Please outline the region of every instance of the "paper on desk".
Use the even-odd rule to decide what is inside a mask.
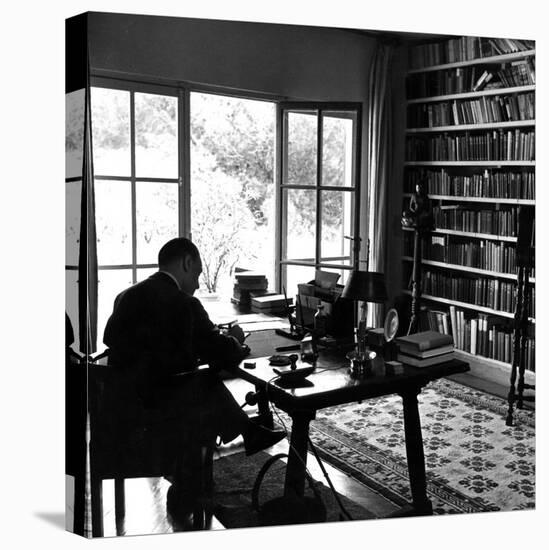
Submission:
[[[280,320],[280,321],[284,320],[282,317],[266,315],[261,313],[253,313],[249,314],[243,314],[237,316],[237,320],[238,324],[249,323],[254,323],[268,321]]]
[[[326,272],[321,270],[315,270],[315,284],[321,288],[328,289],[334,288],[340,276],[340,274],[330,272]]]
[[[282,319],[275,319],[273,320],[265,320],[254,322],[242,323],[238,323],[244,332],[254,332],[264,330],[272,330],[280,328],[289,329],[289,321]]]

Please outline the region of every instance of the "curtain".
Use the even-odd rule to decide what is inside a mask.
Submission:
[[[367,261],[368,271],[375,271],[384,272],[386,263],[387,223],[387,205],[390,174],[390,154],[392,150],[392,142],[391,129],[392,125],[391,110],[391,68],[394,46],[389,44],[378,43],[371,69],[369,82],[368,127],[368,170],[367,174],[368,196],[368,231],[369,241]],[[368,326],[382,327],[384,311],[382,304],[373,304],[368,311]]]
[[[88,64],[85,98],[85,112],[82,181],[80,238],[78,272],[79,323],[80,351],[86,355],[96,352],[97,336],[98,277],[97,262],[96,229],[95,224],[95,200],[93,168],[90,89]]]

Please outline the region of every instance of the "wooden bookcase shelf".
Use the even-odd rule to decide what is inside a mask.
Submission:
[[[493,265],[507,266],[507,271],[495,271],[442,261],[422,259],[422,270],[432,273],[424,288],[436,288],[436,295],[421,294],[421,305],[425,306],[429,328],[445,330],[455,322],[460,348],[469,349],[475,329],[478,338],[488,321],[493,328],[494,356],[508,358],[508,331],[515,314],[478,305],[498,302],[479,297],[479,304],[450,299],[450,284],[462,285],[462,279],[468,281],[463,288],[471,288],[471,278],[485,280],[474,284],[475,292],[502,292],[499,299],[503,300],[513,292],[517,279],[516,273],[507,273],[517,239],[517,229],[510,226],[517,219],[519,207],[535,205],[535,162],[533,155],[535,124],[535,49],[524,51],[419,67],[417,61],[408,72],[407,92],[408,126],[405,131],[407,159],[404,164],[403,200],[409,200],[416,183],[428,180],[429,189],[449,194],[428,194],[435,208],[435,221],[446,227],[479,227],[501,232],[507,235],[437,228],[431,233],[432,245],[449,247],[445,254],[434,257],[456,258],[477,257]],[[496,39],[463,38],[411,48],[416,61],[462,57],[506,41]],[[511,364],[460,350],[455,353],[470,363],[474,375],[488,378],[495,372],[506,385],[511,371]],[[405,278],[412,271],[413,259],[407,247],[402,258]],[[467,156],[471,158],[496,157],[496,160],[448,160]],[[535,377],[531,369],[527,374],[527,381]],[[501,197],[476,196],[498,193]],[[535,280],[532,276],[529,280],[534,289]],[[468,291],[451,295],[466,296]],[[412,292],[406,289],[402,292],[410,296]],[[535,318],[529,318],[531,325],[535,325]],[[500,346],[506,336],[505,349]],[[485,89],[479,84],[485,79]],[[533,334],[530,342],[533,354]],[[470,340],[463,340],[465,333]]]
[[[417,128],[407,128],[406,131],[409,134],[417,134],[449,132],[454,132],[478,130],[484,130],[503,129],[521,127],[531,127],[535,126],[535,120],[519,120],[513,121],[488,123],[466,124],[462,124]]]
[[[497,241],[509,242],[516,243],[517,239],[516,237],[508,236],[504,236],[485,233],[477,233],[462,231],[446,229],[437,229],[432,233],[438,234],[442,234],[462,236],[467,237],[479,239],[487,239]],[[404,231],[413,231],[413,229],[409,228],[403,228]]]
[[[517,93],[523,93],[531,91],[535,91],[535,85],[523,85],[525,86],[520,86],[501,88],[495,88],[472,92],[466,92],[451,94],[410,99],[406,100],[408,105],[448,101],[449,100],[456,100],[476,98],[484,96],[501,95]]]
[[[428,260],[422,259],[422,264],[437,267],[444,269],[474,273],[489,277],[493,277],[515,281],[517,280],[517,275],[515,274],[486,270],[478,268],[456,264],[452,264],[433,260]],[[403,256],[403,260],[407,262],[413,262],[413,257],[407,256]],[[530,278],[531,283],[535,284],[535,278]]]
[[[454,352],[456,358],[468,362],[470,366],[470,373],[479,378],[489,379],[505,386],[508,385],[511,371],[511,364],[482,356],[478,355],[474,355],[465,351],[456,349]],[[525,382],[528,384],[535,384],[535,372],[526,369],[525,374]]]
[[[445,70],[448,69],[459,68],[468,66],[486,64],[494,64],[498,65],[535,56],[535,50],[527,50],[516,52],[486,57],[481,57],[473,59],[423,67],[409,69],[408,74]]]
[[[443,195],[429,194],[430,198],[435,200],[467,202],[490,203],[512,204],[517,205],[535,205],[535,200],[526,199],[510,198],[488,197],[479,197],[459,196]],[[404,193],[404,197],[411,197],[411,193]]]
[[[452,167],[531,167],[535,167],[535,161],[530,161],[518,160],[514,161],[500,160],[482,160],[478,161],[474,160],[472,161],[468,160],[460,161],[423,161],[405,161],[404,165],[408,167],[417,166],[429,166]]]
[[[441,297],[425,294],[420,294],[423,299],[448,305],[453,305],[460,308],[477,311],[481,313],[489,314],[510,319],[514,319],[514,313],[501,311],[471,303],[459,301]],[[530,317],[528,322],[535,324],[535,318]],[[403,290],[403,293],[411,296],[411,291],[407,290]]]

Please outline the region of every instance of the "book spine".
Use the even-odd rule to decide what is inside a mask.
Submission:
[[[450,314],[451,326],[452,330],[452,334],[454,341],[454,343],[457,347],[457,325],[456,314],[456,310],[455,306],[451,305],[449,306]]]
[[[472,355],[477,353],[477,319],[471,319],[471,347],[470,351]]]

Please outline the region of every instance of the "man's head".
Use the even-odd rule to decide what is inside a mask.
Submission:
[[[176,278],[180,286],[181,290],[190,295],[193,295],[195,290],[199,287],[199,277],[202,271],[202,266],[199,252],[197,248],[189,239],[183,238],[176,238],[167,242],[160,250],[158,256],[159,270],[168,272]]]

